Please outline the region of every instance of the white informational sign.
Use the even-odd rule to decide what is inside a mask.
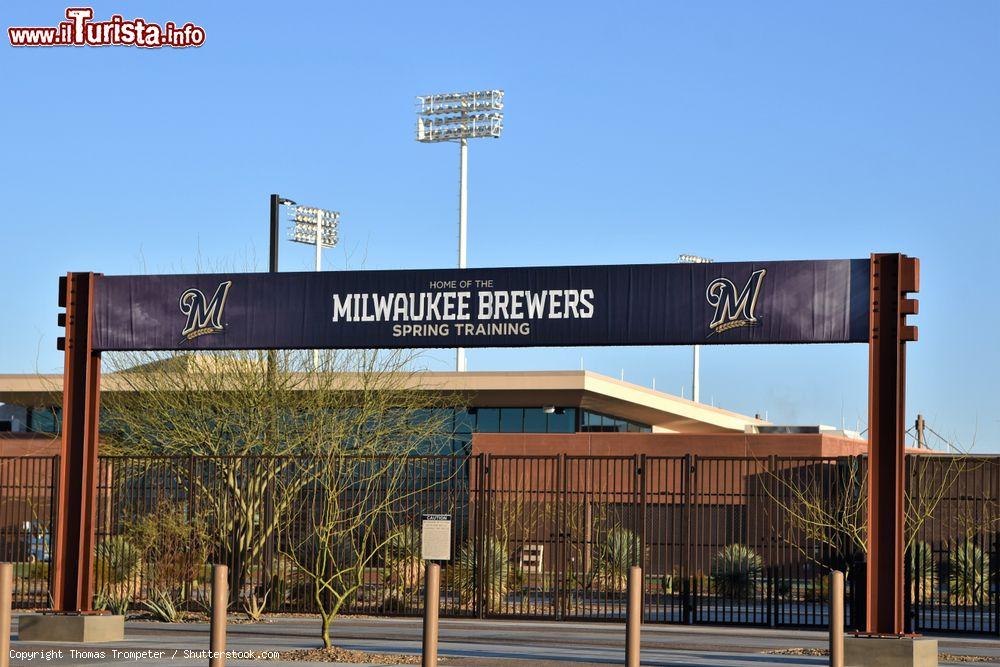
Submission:
[[[451,514],[423,514],[422,519],[422,528],[421,551],[423,560],[440,561],[449,561],[451,557]]]

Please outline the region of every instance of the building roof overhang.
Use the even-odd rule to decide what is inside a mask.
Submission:
[[[583,408],[650,425],[663,432],[704,433],[743,432],[747,425],[766,424],[762,420],[664,393],[589,371],[511,371],[433,372],[408,373],[404,382],[409,388],[458,396],[464,404],[474,407],[537,407],[554,406]],[[58,405],[61,401],[62,375],[9,374],[0,376],[0,402],[28,406]],[[123,391],[127,385],[117,380],[115,373],[102,376],[102,392]],[[349,390],[351,385],[348,379],[341,386]],[[190,372],[207,372],[201,368]]]

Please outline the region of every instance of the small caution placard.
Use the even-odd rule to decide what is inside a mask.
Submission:
[[[451,514],[422,514],[422,534],[421,547],[423,560],[448,561],[451,557]]]

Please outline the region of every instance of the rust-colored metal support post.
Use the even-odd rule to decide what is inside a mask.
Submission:
[[[867,599],[866,630],[871,635],[901,635],[904,631],[904,522],[905,342],[917,340],[916,327],[906,325],[905,316],[917,312],[917,300],[903,298],[905,294],[919,291],[919,261],[900,254],[874,254],[871,259],[870,343],[869,348],[869,458]]]
[[[65,351],[63,386],[62,442],[57,491],[57,516],[52,564],[53,609],[60,612],[90,611],[92,607],[94,542],[96,523],[97,468],[101,355],[92,348],[92,311],[94,296],[95,273],[69,273],[60,284],[60,306],[65,306],[66,312],[58,317],[66,329],[66,336],[58,341],[57,346]]]
[[[10,643],[12,608],[13,578],[13,565],[9,563],[0,563],[0,667],[9,667],[10,661]]]
[[[626,667],[640,667],[640,658],[643,587],[643,579],[642,568],[638,566],[631,566],[628,574],[627,595],[628,599],[626,621],[626,656],[625,663]]]
[[[210,667],[225,667],[226,637],[226,627],[228,603],[228,567],[224,565],[213,565],[212,603],[210,633]]]
[[[844,618],[845,614],[844,601],[844,572],[833,570],[830,574],[829,592],[830,596],[829,621],[829,635],[830,667],[844,667]]]
[[[425,578],[425,587],[422,656],[422,667],[438,667],[438,644],[440,589],[440,564],[429,561],[426,565]]]

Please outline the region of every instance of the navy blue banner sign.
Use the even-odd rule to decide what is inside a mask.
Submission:
[[[97,276],[94,300],[94,349],[102,350],[417,348],[545,346],[579,346],[869,342],[869,259],[851,260],[419,270],[121,276]]]

